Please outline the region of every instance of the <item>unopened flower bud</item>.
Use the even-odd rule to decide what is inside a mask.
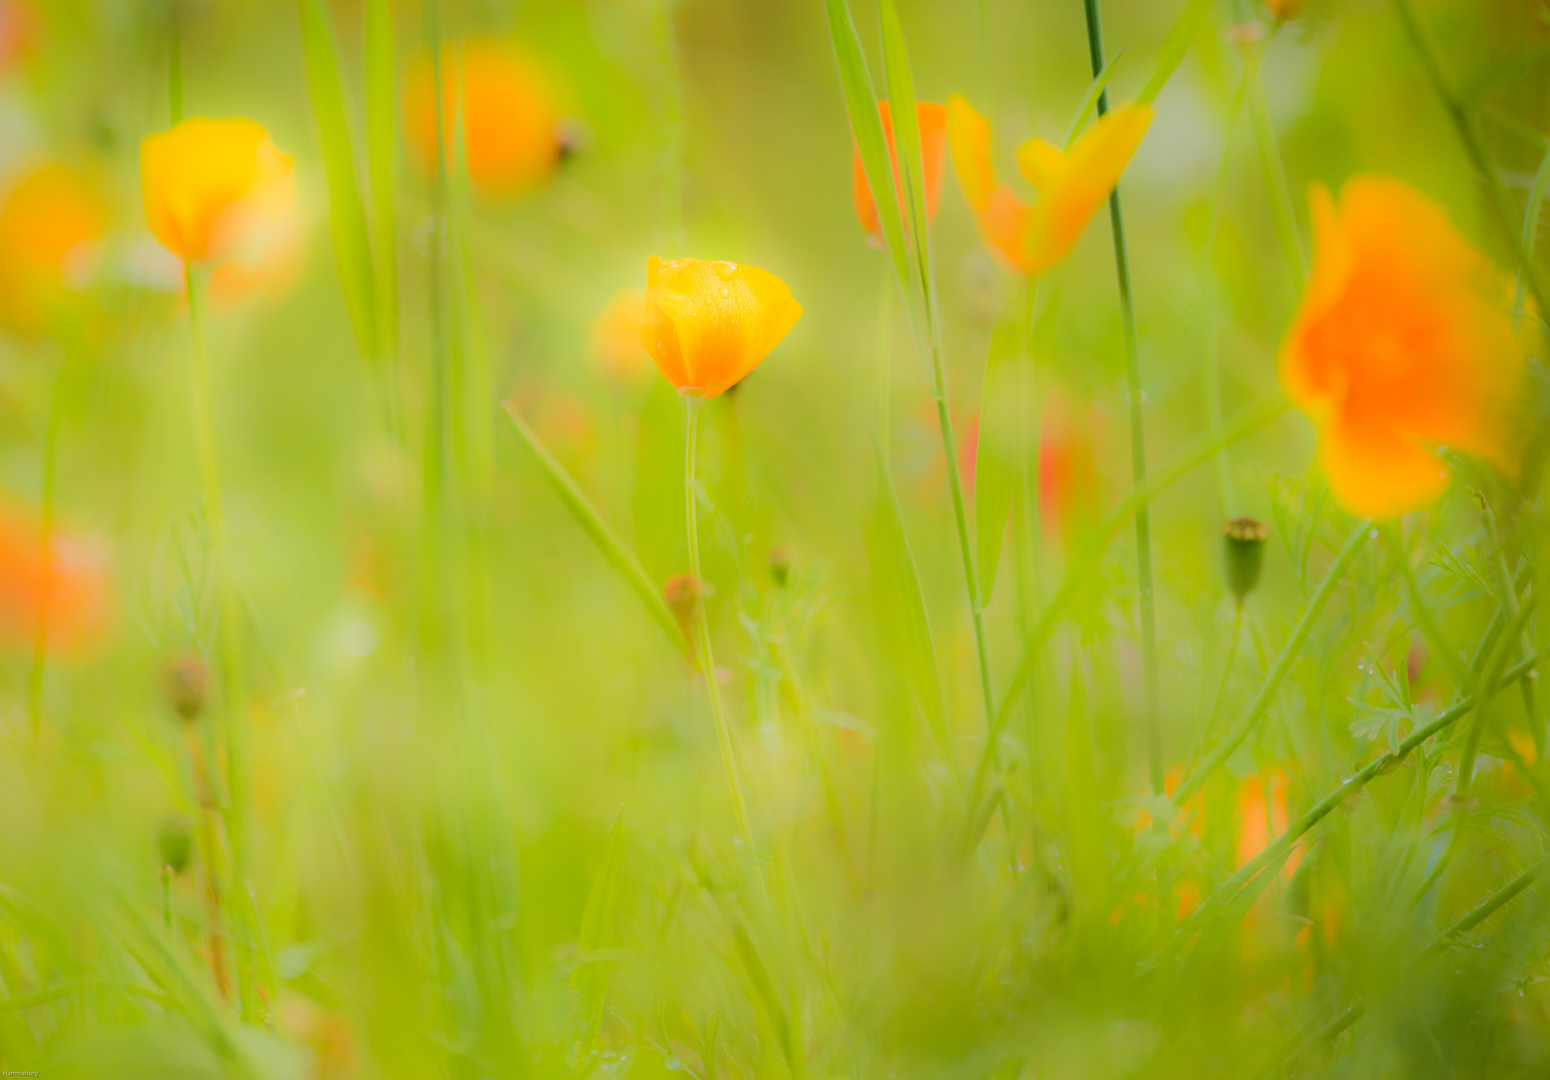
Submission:
[[[202,658],[194,653],[183,653],[168,661],[163,673],[163,684],[166,700],[176,714],[185,722],[193,722],[203,713],[207,700],[209,679],[207,666]]]
[[[1260,578],[1266,542],[1269,536],[1269,526],[1252,518],[1240,518],[1227,522],[1223,527],[1226,577],[1228,588],[1239,603],[1256,588]]]
[[[156,832],[157,849],[162,862],[174,875],[182,874],[190,863],[192,852],[192,830],[188,818],[175,814],[167,817],[158,826]]]
[[[688,573],[668,579],[663,588],[663,598],[688,642],[694,643],[694,628],[699,605],[707,592],[705,584],[699,579]]]
[[[777,587],[784,588],[788,583],[792,566],[794,561],[794,554],[790,548],[784,547],[777,547],[770,550],[767,557],[767,565],[772,579]]]

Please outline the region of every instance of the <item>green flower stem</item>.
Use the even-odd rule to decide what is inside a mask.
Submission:
[[[210,540],[215,559],[218,599],[217,648],[221,678],[227,749],[226,798],[220,802],[231,852],[232,889],[246,891],[245,864],[247,785],[247,735],[245,674],[242,661],[240,607],[231,568],[222,495],[206,341],[206,276],[202,270],[185,262],[185,279],[188,293],[192,339],[195,434]],[[251,951],[254,926],[246,926],[238,939],[237,985],[244,1017],[262,1021],[268,1009],[255,992]],[[246,923],[247,905],[238,905],[228,913]],[[268,1001],[274,1001],[273,987],[268,987]]]
[[[41,502],[41,531],[40,546],[47,561],[52,564],[53,529],[54,525],[58,443],[71,367],[71,358],[67,356],[56,375],[51,395],[44,443]],[[29,721],[32,734],[35,738],[41,729],[42,699],[47,663],[48,605],[42,604],[39,608],[28,688]]]
[[[1538,307],[1541,317],[1550,312],[1550,291],[1522,241],[1519,230],[1513,223],[1505,191],[1485,148],[1484,140],[1471,114],[1444,71],[1439,57],[1416,16],[1409,0],[1391,0],[1394,7],[1427,78],[1448,114],[1472,164],[1485,183],[1491,215],[1504,243],[1513,254],[1519,270]]]
[[[1411,752],[1434,736],[1447,730],[1501,689],[1525,677],[1550,655],[1550,649],[1526,659],[1503,672],[1503,658],[1507,653],[1491,646],[1500,639],[1496,633],[1499,624],[1487,630],[1476,658],[1475,670],[1479,671],[1489,655],[1491,671],[1482,681],[1486,697],[1479,703],[1471,697],[1462,698],[1431,722],[1415,730],[1393,750],[1379,756],[1354,775],[1348,778],[1312,807],[1263,851],[1232,875],[1196,909],[1179,929],[1168,951],[1173,954],[1186,942],[1190,933],[1204,922],[1206,916],[1224,907],[1247,885],[1268,868],[1278,866],[1289,854],[1293,845],[1343,802],[1363,789],[1367,783],[1400,765]],[[1525,601],[1522,609],[1523,617],[1507,625],[1505,636],[1510,642],[1521,630],[1534,604]]]
[[[1098,570],[1107,547],[1134,513],[1151,499],[1198,466],[1211,459],[1222,446],[1229,445],[1268,425],[1288,409],[1286,402],[1265,402],[1242,411],[1219,435],[1208,432],[1190,443],[1162,466],[1150,473],[1145,486],[1132,491],[1093,528],[1073,565],[1068,568],[1064,580],[1022,642],[1023,655],[999,707],[972,778],[966,806],[976,807],[978,794],[990,762],[990,749],[1009,718],[1012,707],[1030,682],[1041,647],[1088,579]]]
[[[711,705],[721,754],[741,836],[751,851],[753,842],[752,828],[737,767],[731,733],[718,683],[707,612],[701,595],[695,596],[696,644],[701,668]],[[686,395],[686,428],[685,481],[687,539],[691,576],[695,588],[703,589],[698,532],[696,454],[699,417],[705,403],[702,399]]]
[[[1143,665],[1144,711],[1150,778],[1155,793],[1164,791],[1164,755],[1161,730],[1151,534],[1149,505],[1144,503],[1137,507],[1135,522],[1139,594],[1138,599]],[[1110,215],[1125,341],[1133,484],[1137,490],[1145,486],[1147,471],[1142,381],[1129,259],[1120,195],[1117,186],[1109,200]],[[1083,0],[1093,78],[1100,77],[1105,67],[1099,0]],[[1100,118],[1108,111],[1106,88],[1099,96],[1097,108]]]
[[[1420,955],[1424,959],[1438,955],[1458,936],[1468,932],[1525,891],[1550,868],[1550,856],[1531,865],[1499,890],[1458,920],[1429,944]],[[1342,1033],[1361,1019],[1366,1013],[1366,1002],[1356,1001],[1317,1031],[1298,1034],[1282,1062],[1261,1075],[1260,1080],[1277,1080],[1293,1073],[1305,1058],[1331,1044]]]
[[[1280,685],[1292,667],[1318,618],[1334,593],[1345,573],[1372,533],[1372,521],[1363,519],[1356,527],[1312,599],[1250,707],[1226,738],[1180,785],[1171,798],[1172,805],[1181,806],[1202,787],[1212,772],[1230,756],[1257,725],[1267,711]]]

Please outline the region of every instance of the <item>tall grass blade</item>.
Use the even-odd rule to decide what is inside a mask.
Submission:
[[[398,118],[396,41],[391,0],[368,0],[365,25],[365,87],[367,154],[372,216],[372,247],[375,258],[376,342],[390,365],[398,351],[398,327],[397,212],[396,183],[398,144]]]
[[[1204,20],[1214,6],[1215,0],[1191,0],[1171,28],[1160,50],[1156,67],[1153,74],[1137,99],[1140,104],[1150,104],[1162,90],[1186,55]]]
[[[617,901],[624,855],[629,841],[621,810],[610,830],[606,841],[602,867],[588,895],[578,942],[582,963],[573,976],[573,985],[577,992],[584,1026],[583,1045],[590,1048],[600,1029],[611,968],[610,963],[598,955],[615,946]]]
[[[322,155],[329,194],[331,231],[341,289],[362,356],[374,364],[379,354],[378,326],[374,283],[376,272],[365,211],[357,181],[354,147],[347,113],[338,44],[323,0],[299,0],[307,88]]]

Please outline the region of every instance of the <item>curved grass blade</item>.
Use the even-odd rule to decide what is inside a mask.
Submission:
[[[974,502],[981,604],[989,604],[1018,478],[1018,464],[1027,452],[1025,415],[1020,390],[1022,369],[1030,360],[1022,351],[1023,328],[1008,319],[993,331],[986,368],[975,457]]]
[[[582,490],[524,422],[509,401],[502,406],[516,433],[545,473],[564,506],[611,566],[637,595],[654,621],[679,651],[687,653],[687,641],[657,589],[638,561],[592,506]]]
[[[394,25],[390,0],[369,0],[365,20],[365,85],[367,153],[376,277],[377,343],[387,359],[397,354],[398,322],[397,243],[395,178],[398,147],[397,70]]]
[[[1064,148],[1069,151],[1096,108],[1100,99],[1104,94],[1108,84],[1125,52],[1123,48],[1112,57],[1092,83],[1069,128],[1065,139]]]
[[[1172,27],[1161,48],[1154,73],[1137,99],[1139,104],[1150,104],[1162,90],[1188,51],[1202,23],[1213,7],[1215,0],[1191,0]]]
[[[610,962],[598,958],[606,951],[614,947],[617,899],[623,860],[628,838],[621,810],[608,834],[602,867],[588,895],[578,942],[579,953],[585,962],[573,974],[573,985],[577,992],[584,1025],[583,1046],[590,1048],[599,1033],[611,969]]]

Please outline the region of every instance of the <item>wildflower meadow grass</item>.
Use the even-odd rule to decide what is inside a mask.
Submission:
[[[1543,364],[1550,277],[1540,226],[1550,171],[1550,3],[1521,0],[0,0],[0,1067],[6,1076],[163,1080],[984,1078],[1542,1077],[1550,1073],[1550,711],[1539,675],[1550,627],[1537,611],[1550,405]]]

